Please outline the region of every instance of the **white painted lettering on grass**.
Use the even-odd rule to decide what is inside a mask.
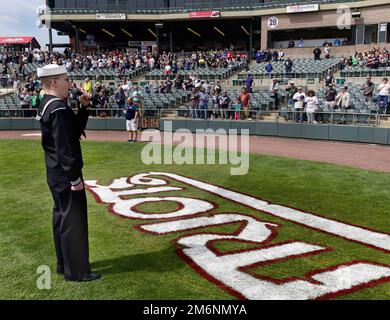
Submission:
[[[184,188],[169,187],[169,182],[157,177],[165,177],[216,195],[228,200],[256,210],[261,214],[272,215],[299,225],[340,237],[348,241],[354,241],[384,252],[390,253],[390,235],[337,221],[295,209],[269,203],[251,196],[190,178],[171,173],[153,172],[136,175],[132,177],[115,179],[109,186],[101,186],[96,180],[86,181],[86,185],[98,201],[110,204],[110,210],[115,214],[132,219],[153,220],[170,220],[136,226],[138,230],[157,235],[179,233],[231,224],[241,223],[237,232],[226,234],[209,232],[205,233],[199,232],[177,238],[175,242],[183,247],[176,250],[180,257],[206,278],[220,286],[236,297],[250,299],[327,299],[381,283],[390,281],[390,266],[368,261],[357,260],[305,273],[303,277],[290,277],[279,279],[252,273],[252,269],[292,259],[298,259],[334,250],[327,245],[312,244],[292,239],[282,242],[273,243],[282,225],[260,220],[256,217],[237,213],[227,213],[210,215],[216,206],[208,201],[191,198],[169,196],[126,199],[122,196],[144,195],[159,192],[179,191]],[[176,202],[179,208],[171,212],[157,213],[141,212],[137,207],[146,203],[160,203],[163,202]],[[213,246],[216,241],[244,242],[253,244],[253,248],[221,253]],[[137,185],[150,187],[137,189]]]

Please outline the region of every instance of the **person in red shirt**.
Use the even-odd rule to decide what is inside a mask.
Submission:
[[[245,119],[249,119],[250,121],[249,112],[249,111],[251,100],[250,94],[248,93],[246,87],[242,88],[242,91],[239,97],[240,103],[241,101],[242,110],[244,111],[244,115]]]

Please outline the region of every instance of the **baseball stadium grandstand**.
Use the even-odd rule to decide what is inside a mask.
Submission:
[[[142,96],[142,106],[149,116],[164,118],[199,118],[199,112],[190,110],[199,108],[206,109],[203,119],[233,119],[233,104],[237,97],[241,98],[243,86],[251,102],[245,107],[250,114],[241,111],[241,120],[306,122],[306,114],[297,118],[298,103],[291,92],[301,87],[305,94],[312,89],[318,100],[315,119],[317,123],[387,126],[387,101],[383,97],[386,77],[390,75],[389,51],[385,49],[390,37],[388,33],[390,5],[382,0],[356,1],[323,0],[319,1],[181,1],[177,0],[145,1],[86,1],[46,0],[46,9],[38,11],[40,21],[49,27],[49,51],[27,48],[20,52],[3,50],[0,56],[1,87],[14,89],[0,96],[0,108],[2,117],[34,115],[41,88],[36,76],[37,68],[49,63],[65,64],[74,91],[70,99],[89,86],[93,97],[94,115],[98,117],[121,116],[124,105],[123,94],[126,98],[138,91]],[[52,43],[52,29],[69,36],[69,42],[63,53],[53,52],[54,48],[66,45]],[[340,4],[350,7],[348,26],[339,24],[344,11],[340,11]],[[367,95],[365,90],[366,76],[372,77],[373,90]],[[347,89],[347,105],[338,105],[343,87]],[[330,83],[335,90],[333,101],[327,96]],[[222,107],[224,99],[220,99],[225,90],[230,102]],[[228,108],[229,112],[223,116],[222,108]],[[302,110],[307,111],[305,101]]]
[[[40,23],[48,29],[48,42],[39,45],[33,36],[0,46],[0,166],[2,170],[0,201],[0,256],[5,257],[0,265],[0,299],[95,299],[172,300],[222,299],[283,300],[334,299],[367,300],[390,300],[390,189],[390,0],[45,0],[37,13]],[[56,174],[55,185],[76,197],[85,190],[88,201],[89,258],[95,277],[81,277],[94,282],[75,285],[66,281],[67,266],[55,259],[49,213],[54,212],[53,227],[66,235],[77,229],[58,220],[67,221],[62,202],[53,207],[52,195],[45,184]],[[76,180],[64,174],[67,160],[82,156],[83,170]],[[53,32],[69,37],[67,43],[56,43]],[[132,314],[137,319],[153,316],[146,310],[141,318],[133,307]],[[40,270],[49,270],[49,278],[41,283]],[[216,310],[212,301],[203,311]],[[57,162],[54,169],[47,166],[55,157]],[[74,152],[69,137],[73,138],[78,151]],[[44,161],[41,143],[46,153]]]

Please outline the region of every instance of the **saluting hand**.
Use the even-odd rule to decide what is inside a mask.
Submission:
[[[83,107],[88,107],[90,106],[90,102],[91,96],[88,94],[84,94],[84,95],[80,97],[80,102]]]

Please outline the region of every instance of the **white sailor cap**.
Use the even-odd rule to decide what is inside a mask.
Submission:
[[[51,64],[47,65],[42,68],[38,68],[37,71],[38,78],[42,78],[47,77],[54,76],[58,75],[67,74],[67,71],[65,66],[64,65],[60,66],[56,64]]]

